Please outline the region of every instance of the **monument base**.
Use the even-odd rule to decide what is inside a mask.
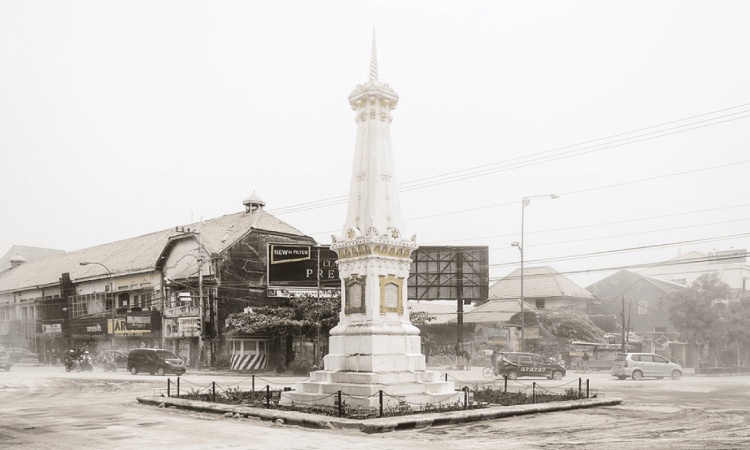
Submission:
[[[336,407],[338,400],[338,392],[341,391],[343,401],[348,409],[372,410],[380,408],[380,391],[383,391],[382,400],[384,409],[397,408],[407,404],[412,411],[419,411],[424,409],[458,403],[463,404],[465,394],[455,391],[454,382],[440,380],[438,372],[429,371],[379,372],[337,371],[322,370],[309,373],[311,378],[295,385],[295,390],[284,392],[279,403],[283,405],[294,405],[299,407],[312,406],[323,406]]]

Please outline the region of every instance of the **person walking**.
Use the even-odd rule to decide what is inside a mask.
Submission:
[[[589,370],[589,354],[585,350],[584,353],[582,357],[582,368],[583,372],[588,372]]]

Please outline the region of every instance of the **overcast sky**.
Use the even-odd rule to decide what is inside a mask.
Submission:
[[[510,242],[520,241],[522,197],[555,193],[560,199],[537,198],[525,209],[525,254],[527,265],[550,265],[584,287],[611,273],[605,269],[665,260],[692,250],[704,252],[750,247],[750,57],[750,1],[550,1],[236,2],[136,1],[2,1],[0,9],[0,255],[16,244],[73,251],[244,210],[242,200],[254,192],[267,202],[267,210],[326,245],[345,221],[356,127],[346,96],[368,77],[372,30],[376,30],[380,78],[401,96],[390,125],[404,220],[421,245],[481,245],[490,247],[493,279],[518,268],[519,252]]]

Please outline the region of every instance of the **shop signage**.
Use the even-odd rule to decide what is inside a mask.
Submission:
[[[151,317],[149,316],[127,315],[126,320],[127,330],[150,330],[151,321]]]
[[[273,288],[291,288],[308,289],[320,287],[340,287],[340,281],[336,261],[338,255],[327,246],[315,246],[299,244],[268,244],[268,287]]]
[[[80,336],[102,336],[106,334],[106,325],[104,321],[100,319],[93,319],[91,320],[86,320],[78,321],[73,323],[73,334]]]
[[[179,306],[181,307],[166,308],[164,311],[164,316],[167,317],[199,316],[199,306]]]
[[[180,317],[178,320],[178,335],[181,337],[200,337],[199,318],[197,317]]]
[[[62,333],[61,323],[57,323],[55,324],[42,324],[42,329],[44,334],[53,334]]]
[[[114,318],[114,330],[112,331],[111,325],[113,321],[112,319],[108,320],[109,324],[108,332],[111,334],[112,332],[116,336],[139,336],[151,333],[150,322],[147,329],[134,329],[128,328],[127,323],[125,318]]]

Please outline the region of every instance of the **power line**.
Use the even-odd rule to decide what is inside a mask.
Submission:
[[[731,235],[683,241],[627,248],[603,251],[553,258],[547,258],[525,261],[529,264],[536,264],[565,261],[576,259],[580,259],[603,256],[626,252],[646,250],[692,244],[734,239],[750,236],[750,232]],[[493,264],[489,264],[489,267],[503,267],[516,265],[516,263],[497,263]]]
[[[566,197],[583,193],[588,192],[639,183],[647,182],[667,178],[723,168],[728,167],[735,167],[742,164],[750,163],[750,160],[743,160],[729,163],[706,167],[679,172],[617,183],[561,193],[560,195]],[[499,207],[517,205],[517,201],[506,202],[459,210],[449,211],[430,215],[404,219],[407,222],[413,222],[419,220],[429,219],[472,212]],[[311,236],[329,234],[338,231],[338,229],[328,231],[311,233]]]
[[[526,231],[525,234],[538,234],[565,231],[589,228],[596,228],[611,225],[616,225],[635,222],[658,219],[674,217],[693,214],[719,211],[750,206],[750,204],[742,204],[724,207],[704,209],[656,216],[646,217],[609,222],[605,222],[594,224],[581,225],[572,227],[559,228],[534,231]],[[431,241],[422,245],[432,245],[440,243],[468,241],[475,241],[483,239],[491,239],[516,236],[519,233],[511,233],[511,234],[483,236],[479,237],[468,238],[439,241]]]
[[[648,140],[671,135],[750,117],[750,110],[739,111],[693,122],[646,133],[637,134],[630,137],[611,140],[612,139],[695,119],[746,107],[749,103],[655,125],[580,143],[539,152],[466,169],[436,175],[399,184],[399,191],[401,192],[444,184],[515,169],[599,151]],[[348,196],[344,195],[280,208],[270,211],[273,215],[280,215],[320,208],[345,203]],[[590,143],[609,140],[611,141],[587,147],[576,148]],[[573,148],[567,151],[549,156],[540,156]]]

